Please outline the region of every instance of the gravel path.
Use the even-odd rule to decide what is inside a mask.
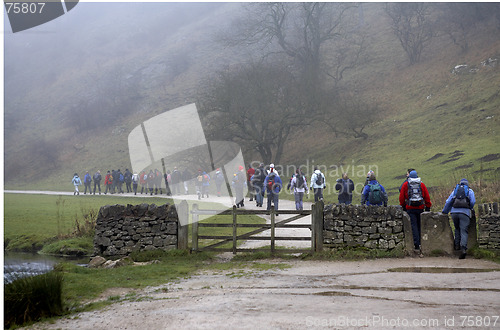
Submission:
[[[240,269],[225,271],[204,271],[179,281],[132,292],[128,289],[115,288],[103,294],[101,299],[105,300],[112,296],[121,296],[119,301],[101,310],[81,313],[49,323],[39,323],[27,328],[34,329],[246,329],[350,329],[365,328],[382,329],[407,327],[445,329],[468,328],[500,328],[500,265],[479,259],[431,258],[384,259],[363,261],[331,261],[277,260],[259,261],[285,265],[266,270],[251,267],[252,262]],[[293,209],[293,202],[283,200],[279,202],[282,208]],[[220,256],[222,261],[232,258],[229,253]],[[255,204],[246,202],[245,206],[254,210]],[[47,192],[37,192],[64,195],[73,193]],[[224,203],[230,208],[231,200]],[[305,208],[310,208],[310,203],[306,203]]]

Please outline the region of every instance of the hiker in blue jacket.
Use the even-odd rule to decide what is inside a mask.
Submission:
[[[74,194],[75,195],[79,195],[79,190],[78,186],[82,184],[82,182],[80,178],[77,173],[75,173],[73,178],[72,181],[73,184],[75,189]]]
[[[92,193],[91,186],[92,179],[91,176],[88,171],[87,171],[84,177],[84,185],[85,189],[84,190],[84,194],[88,193],[87,192],[87,189],[88,187],[89,193]]]
[[[271,164],[269,173],[266,177],[264,181],[264,186],[266,190],[268,199],[267,202],[267,210],[271,210],[271,203],[273,203],[276,211],[277,209],[278,211],[279,196],[282,186],[282,181],[280,177],[275,170],[274,165],[275,164]]]
[[[446,202],[442,212],[444,214],[450,213],[455,227],[455,231],[454,246],[455,250],[461,250],[460,259],[464,259],[466,255],[467,247],[469,224],[470,226],[471,211],[474,207],[476,201],[474,191],[469,188],[468,180],[464,178],[460,182],[451,193]]]
[[[372,173],[369,178],[368,184],[364,187],[361,198],[361,204],[372,205],[376,205],[380,206],[382,205],[387,206],[388,198],[387,194],[384,187],[377,181],[374,173]]]

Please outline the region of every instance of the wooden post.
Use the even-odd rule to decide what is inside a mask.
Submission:
[[[275,210],[274,206],[275,205],[271,206],[271,245],[271,254],[274,254],[275,250]]]
[[[316,205],[313,203],[311,206],[311,248],[312,252],[316,252],[316,231],[315,216],[314,216]]]
[[[312,212],[312,225],[314,228],[314,235],[313,239],[315,240],[315,252],[317,252],[322,251],[323,247],[323,218],[324,202],[320,200],[320,201],[316,202],[314,208],[314,212]]]
[[[198,210],[198,204],[194,203],[192,209],[192,247],[193,251],[197,251],[198,249],[198,226],[199,216],[197,212]]]
[[[233,205],[232,213],[233,219],[233,254],[236,255],[237,243],[237,218],[236,209],[237,211],[236,205]]]
[[[177,248],[181,250],[187,250],[188,248],[188,224],[182,225],[181,224],[179,220],[178,220],[178,229],[177,244]],[[178,205],[177,209],[178,219],[179,219],[184,216],[184,219],[189,219],[189,207],[186,201],[184,200]]]

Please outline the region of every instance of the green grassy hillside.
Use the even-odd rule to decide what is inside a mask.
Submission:
[[[70,48],[75,56],[85,49],[87,56],[76,66],[68,65],[68,60],[63,61],[59,69],[47,67],[38,75],[31,75],[28,69],[6,67],[6,88],[5,189],[53,189],[70,191],[72,174],[77,171],[82,177],[85,170],[92,171],[130,168],[127,141],[128,133],[143,121],[165,111],[195,101],[199,84],[209,83],[209,77],[218,69],[242,60],[245,49],[224,49],[214,41],[214,35],[220,27],[219,22],[229,23],[231,15],[239,10],[236,3],[207,7],[206,15],[192,13],[190,18],[150,40],[151,31],[158,31],[162,21],[173,14],[158,10],[150,19],[151,26],[144,25],[139,29],[130,28],[133,18],[110,22],[99,17],[89,26],[88,35],[78,30]],[[372,3],[365,6],[365,28],[368,33],[368,60],[345,76],[345,84],[361,91],[364,99],[378,105],[381,110],[366,129],[367,139],[337,137],[319,122],[293,135],[284,153],[282,164],[307,165],[319,164],[328,169],[328,182],[331,188],[326,200],[335,201],[333,182],[346,170],[357,184],[361,184],[370,165],[377,170],[378,179],[391,193],[390,203],[397,203],[396,193],[407,168],[414,167],[435,196],[435,204],[442,204],[444,192],[437,187],[449,187],[461,177],[469,177],[483,192],[482,200],[500,200],[498,190],[491,188],[500,176],[499,120],[500,114],[500,43],[497,30],[479,31],[471,40],[470,50],[465,54],[445,36],[437,37],[419,64],[409,66],[399,43],[390,30],[380,4]],[[118,72],[124,77],[138,77],[136,89],[139,95],[132,112],[102,126],[81,131],[72,126],[68,110],[81,100],[92,99],[97,92],[91,90],[100,79],[107,79]],[[451,71],[459,63],[478,69],[475,73],[455,74]],[[123,26],[127,26],[127,33],[121,33],[119,39],[107,39]],[[488,58],[497,59],[496,65],[484,66],[480,63]],[[22,90],[23,80],[34,79],[29,90]],[[258,155],[245,155],[246,160],[258,160]],[[13,63],[10,53],[6,50],[6,63]],[[40,55],[43,59],[55,54],[48,52]],[[117,48],[121,56],[110,56]]]

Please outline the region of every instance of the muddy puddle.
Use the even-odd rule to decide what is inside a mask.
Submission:
[[[500,269],[492,269],[470,268],[462,268],[440,267],[401,267],[397,268],[391,268],[386,271],[393,272],[398,272],[421,273],[472,273],[487,272],[500,271]]]

